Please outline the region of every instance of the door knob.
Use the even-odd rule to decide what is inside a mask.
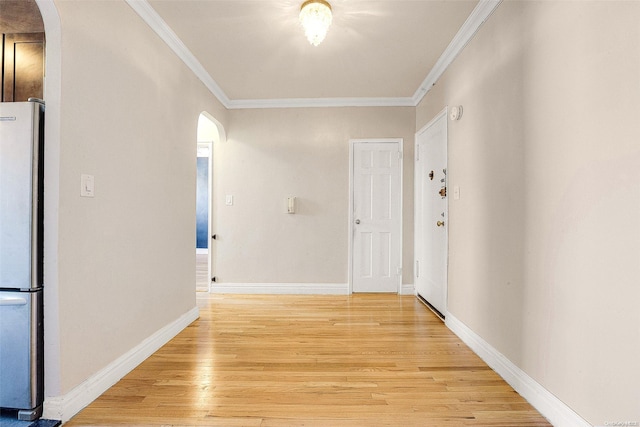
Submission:
[[[358,219],[356,219],[355,222],[356,226],[358,224],[360,224],[360,220]]]
[[[443,221],[437,221],[437,223],[436,223],[438,227],[440,227],[444,226],[445,222]]]

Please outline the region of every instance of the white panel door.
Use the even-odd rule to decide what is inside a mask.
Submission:
[[[352,255],[352,292],[398,292],[401,280],[401,154],[399,142],[354,142],[353,148],[352,183],[353,230]]]
[[[444,316],[446,312],[447,284],[447,250],[448,245],[447,230],[447,177],[446,173],[447,163],[447,116],[445,111],[421,132],[416,135],[415,158],[415,251],[416,263],[414,271],[414,281],[417,293]]]

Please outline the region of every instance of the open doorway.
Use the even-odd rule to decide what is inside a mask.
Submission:
[[[210,228],[209,224],[210,208],[210,177],[212,172],[210,167],[211,159],[211,142],[198,142],[197,155],[196,207],[196,290],[205,292],[209,290],[209,252]]]
[[[30,98],[44,99],[45,53],[45,43],[44,22],[38,6],[34,0],[24,0],[19,2],[0,1],[0,102],[25,102]]]
[[[197,157],[196,161],[197,169],[196,192],[196,291],[210,292],[212,284],[215,280],[214,271],[215,248],[213,244],[216,238],[214,230],[213,199],[213,160],[214,146],[224,138],[224,131],[221,125],[207,113],[203,112],[199,115],[197,133]]]

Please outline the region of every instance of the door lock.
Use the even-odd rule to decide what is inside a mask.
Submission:
[[[445,223],[444,221],[437,221],[437,223],[436,223],[438,227],[442,227],[446,224]]]
[[[356,225],[360,224],[361,221],[358,219],[356,219],[355,222]]]
[[[447,194],[447,189],[446,187],[442,187],[439,192],[440,196],[443,198],[445,198]]]

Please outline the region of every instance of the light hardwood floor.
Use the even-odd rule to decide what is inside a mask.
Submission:
[[[207,292],[210,280],[208,272],[208,254],[196,254],[196,290],[199,292]]]
[[[250,296],[199,294],[200,318],[70,421],[67,426],[99,425],[252,426],[545,426],[551,425],[468,348],[433,314],[412,296],[358,294],[350,296]]]

